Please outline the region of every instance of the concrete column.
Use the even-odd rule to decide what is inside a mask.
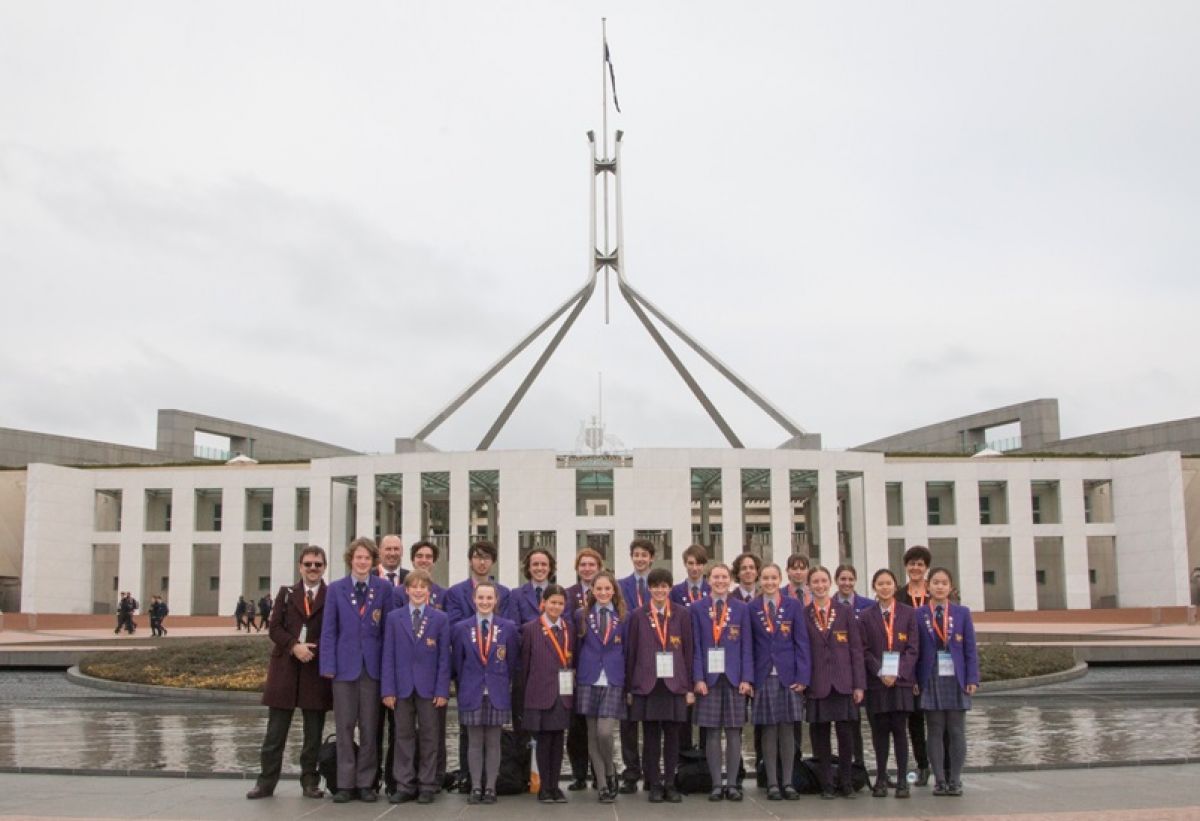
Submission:
[[[821,468],[818,472],[818,523],[820,540],[818,554],[812,557],[813,563],[826,566],[833,572],[839,562],[838,535],[837,486],[835,469]]]
[[[721,521],[722,525],[723,562],[728,565],[741,553],[744,539],[743,529],[743,511],[741,473],[741,467],[722,466],[721,479],[722,509]]]
[[[328,561],[326,576],[327,580],[331,581],[344,576],[346,572],[342,558],[345,547],[340,538],[335,542],[332,537],[333,521],[331,515],[332,493],[332,483],[328,475],[313,475],[311,479],[308,542],[321,546],[326,550]]]
[[[1013,606],[1016,611],[1037,610],[1036,560],[1033,534],[1031,484],[1029,476],[1012,476],[1009,481],[1009,495],[1011,538],[1011,552],[1013,587]]]
[[[303,541],[295,530],[296,504],[296,492],[294,487],[281,487],[276,484],[273,495],[274,513],[274,528],[271,541],[271,560],[272,596],[280,586],[294,583],[298,577],[295,559],[295,545]]]
[[[792,512],[789,469],[782,467],[771,468],[770,481],[771,507],[770,511],[771,533],[771,549],[768,560],[779,565],[786,581],[786,560],[792,551],[791,542]]]
[[[959,576],[957,582],[962,599],[962,603],[974,610],[982,610],[984,605],[982,545],[979,506],[979,488],[977,479],[956,479],[954,488],[956,525],[958,534],[957,545]]]
[[[1066,605],[1068,609],[1091,609],[1090,581],[1088,571],[1088,553],[1082,480],[1077,477],[1062,477],[1059,481],[1059,495],[1063,537],[1063,550]]]
[[[449,577],[452,584],[467,578],[469,574],[469,565],[468,552],[471,541],[469,529],[469,481],[468,472],[463,466],[450,470],[449,517],[450,526],[449,543]],[[501,564],[505,557],[501,556]]]
[[[926,493],[925,482],[923,478],[919,480],[906,480],[902,482],[902,500],[905,540],[905,549],[918,545],[928,546],[928,522],[926,504]]]
[[[411,470],[403,473],[401,497],[402,495],[401,525],[406,549],[416,542],[424,539],[425,535],[421,530],[421,481],[420,472]],[[439,557],[439,564],[445,558]]]
[[[870,581],[875,571],[889,566],[888,545],[888,532],[886,520],[886,487],[882,469],[864,470],[863,485],[863,520],[864,524],[865,560],[859,574],[859,586],[861,594],[871,596]]]
[[[355,528],[355,537],[365,536],[374,539],[375,535],[375,476],[373,471],[358,474],[356,478],[357,484],[357,504]]]
[[[220,587],[218,599],[218,611],[219,615],[232,614],[236,607],[238,596],[245,592],[244,566],[244,546],[239,535],[235,538],[222,534],[220,553]]]
[[[858,586],[860,592],[865,592],[870,582],[868,568],[871,566],[866,563],[866,553],[864,533],[865,525],[865,503],[864,480],[855,478],[848,483],[848,496],[849,508],[847,512],[847,525],[849,536],[850,553],[852,561],[859,573]]]

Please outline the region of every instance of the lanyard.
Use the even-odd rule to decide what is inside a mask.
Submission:
[[[696,592],[693,594],[693,588],[689,582],[687,589],[688,600],[692,603],[694,603],[704,597],[704,594],[702,586],[698,585],[694,588]]]
[[[311,606],[309,598],[309,592],[307,588],[303,597],[304,607],[306,618],[311,617]],[[313,594],[315,598],[315,591]]]
[[[934,631],[944,647],[948,650],[949,646],[948,638],[949,636],[949,618],[950,614],[948,602],[944,607],[943,612],[942,626],[937,624],[936,612],[931,601],[928,606],[931,616],[931,620]]]
[[[710,609],[710,619],[712,619],[712,636],[714,646],[719,645],[723,633],[728,622],[730,610],[730,602],[726,601],[724,604],[722,615],[719,621],[715,614],[715,603]]]
[[[813,607],[814,617],[819,631],[824,632],[828,631],[834,618],[833,613],[833,606],[832,601],[824,608],[818,607],[814,602]]]
[[[667,651],[669,624],[671,612],[670,607],[670,601],[668,600],[665,605],[664,612],[664,619],[660,628],[657,611],[653,604],[649,607],[651,621],[660,644],[663,650]]]
[[[485,637],[482,630],[477,632],[477,648],[482,664],[487,667],[489,661],[490,651],[496,632],[496,626],[493,618]]]
[[[589,621],[596,636],[600,639],[603,646],[607,646],[613,632],[615,625],[618,620],[616,612],[609,612],[606,618],[607,622],[606,628],[603,636],[600,636],[599,629],[597,623],[597,616],[595,612],[589,614]],[[601,608],[600,612],[604,612],[607,608]]]
[[[568,631],[563,630],[564,642],[560,645],[552,630],[551,625],[544,613],[541,618],[543,632],[550,641],[561,663],[562,669],[567,669],[569,666],[570,650],[570,640]]]
[[[925,603],[928,597],[927,587],[919,596],[911,591],[911,588],[909,591],[909,596],[915,608],[920,609]]]
[[[893,650],[894,638],[894,626],[896,607],[896,603],[894,600],[889,611],[887,619],[883,621],[884,628],[887,640],[887,649],[889,652]]]

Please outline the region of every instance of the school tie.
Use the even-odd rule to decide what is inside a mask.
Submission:
[[[489,620],[485,618],[481,623],[481,630],[482,634],[486,636],[490,636],[489,629]]]
[[[938,625],[943,623],[944,612],[942,604],[935,607],[935,619]],[[939,639],[939,643],[944,643],[940,641],[940,636]]]
[[[700,588],[697,586],[692,586],[691,590],[692,598],[699,598],[700,594]]]
[[[536,600],[539,605],[542,601],[543,595],[543,587],[536,587]]]
[[[355,582],[355,588],[356,598],[360,600],[364,599],[367,585],[363,582]]]
[[[414,609],[412,613],[412,623],[414,632],[418,631],[421,621],[421,613],[420,609]]]
[[[638,581],[638,589],[639,603],[648,598],[648,594],[645,580],[639,576]]]
[[[563,639],[561,626],[558,624],[552,625],[552,630],[555,640],[561,645]]]
[[[715,605],[715,609],[716,617],[718,621],[720,620],[724,611],[725,603],[723,599],[718,599]]]
[[[599,628],[602,635],[606,634],[608,626],[608,620],[609,612],[607,608],[602,608],[600,611]]]
[[[768,600],[768,606],[769,620],[773,622],[775,618],[776,614],[776,603],[772,600]]]
[[[390,583],[393,585],[395,584],[397,574],[394,572],[388,572],[387,577]]]
[[[306,593],[306,597],[310,608],[315,604],[315,592],[309,589]]]

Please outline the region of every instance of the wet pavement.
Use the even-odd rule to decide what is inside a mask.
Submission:
[[[102,691],[70,683],[61,672],[0,670],[0,768],[39,767],[124,771],[130,770],[248,774],[255,773],[267,711],[254,705],[206,704]],[[969,769],[1013,769],[1200,758],[1200,666],[1095,668],[1085,677],[1071,682],[978,698],[967,719]],[[285,771],[295,772],[300,730],[295,722]],[[451,742],[450,756],[453,767],[457,746]],[[331,716],[326,731],[332,732]]]

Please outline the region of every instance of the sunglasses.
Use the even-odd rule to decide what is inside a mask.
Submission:
[[[309,562],[307,561],[302,563],[303,568],[316,569],[322,568],[325,566],[323,562]]]

